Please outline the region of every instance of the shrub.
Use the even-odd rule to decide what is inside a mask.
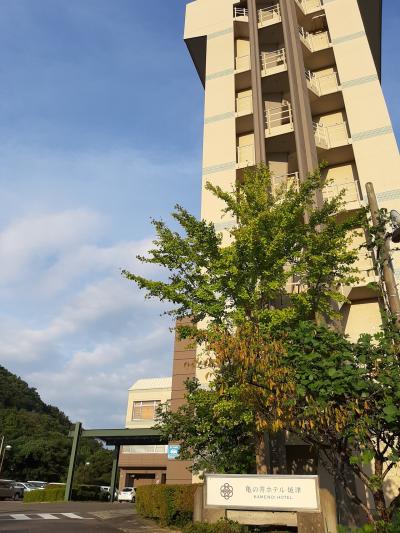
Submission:
[[[239,524],[239,523],[227,520],[222,519],[217,522],[212,524],[204,523],[194,523],[188,524],[183,528],[182,533],[246,533],[249,531],[247,527]]]
[[[43,490],[36,490],[24,493],[24,502],[43,502],[64,501],[65,486],[59,486],[55,488],[47,488]],[[88,486],[83,485],[72,488],[72,500],[77,501],[108,501],[108,495],[101,491],[100,487],[94,486]]]
[[[41,490],[35,490],[24,493],[24,502],[44,502],[63,501],[64,499],[65,487],[59,488],[53,488]]]
[[[194,496],[197,489],[198,485],[150,485],[136,488],[136,507],[139,514],[145,517],[157,520],[163,525],[171,525],[182,526],[191,521],[193,516]]]
[[[367,524],[360,528],[347,528],[343,526],[339,526],[338,533],[400,533],[400,513],[396,513],[391,524],[380,522],[373,524]]]
[[[89,485],[80,485],[72,489],[72,501],[108,501],[108,494],[102,492],[99,486]]]

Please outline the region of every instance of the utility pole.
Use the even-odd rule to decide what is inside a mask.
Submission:
[[[390,312],[397,318],[397,323],[400,328],[400,300],[395,277],[392,263],[389,239],[384,230],[381,230],[377,235],[378,238],[382,240],[383,244],[378,249],[378,259],[382,267],[382,271],[388,302]],[[373,227],[379,227],[379,208],[376,195],[374,189],[373,184],[369,182],[366,185],[366,189]]]
[[[1,474],[1,470],[3,459],[2,461],[3,453],[3,449],[5,438],[4,434],[1,439],[0,448],[0,462],[1,460],[0,472]]]

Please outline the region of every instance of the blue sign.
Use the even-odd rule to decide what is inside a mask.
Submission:
[[[180,445],[168,445],[168,459],[172,460],[178,458],[180,451]]]

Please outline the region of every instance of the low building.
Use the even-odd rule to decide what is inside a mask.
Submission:
[[[134,445],[132,446],[122,446],[119,459],[120,474],[119,483],[120,488],[127,486],[135,486],[158,483],[165,483],[168,457],[166,445]],[[128,392],[128,399],[126,419],[126,428],[132,429],[143,428],[151,428],[155,423],[156,408],[161,404],[169,403],[171,399],[172,378],[167,377],[163,378],[141,379],[134,383]]]

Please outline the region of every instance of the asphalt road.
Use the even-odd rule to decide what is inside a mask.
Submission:
[[[116,504],[90,502],[50,503],[42,503],[26,504],[22,502],[0,501],[0,533],[12,532],[59,533],[89,533],[93,532],[110,533],[166,533],[170,530],[163,529],[152,523],[139,518],[136,513],[135,506],[131,504]]]

